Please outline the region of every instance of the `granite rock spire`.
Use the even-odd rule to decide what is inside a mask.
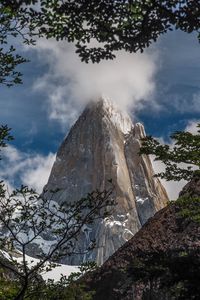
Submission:
[[[144,126],[139,123],[133,124],[129,116],[116,107],[109,100],[101,98],[98,102],[88,105],[70,131],[68,135],[61,144],[47,184],[45,187],[47,198],[49,190],[60,189],[53,197],[53,200],[59,203],[63,202],[76,201],[90,192],[96,189],[103,190],[108,188],[108,180],[112,179],[115,188],[113,196],[116,200],[117,204],[111,216],[102,220],[97,221],[93,225],[84,227],[77,244],[77,250],[82,253],[90,241],[90,239],[96,239],[96,248],[90,253],[71,256],[64,259],[64,263],[78,265],[85,261],[90,260],[96,261],[100,265],[121,246],[134,235],[149,218],[166,205],[168,198],[165,190],[158,179],[152,176],[154,173],[149,156],[139,156],[138,154],[141,144],[140,139],[145,136]]]

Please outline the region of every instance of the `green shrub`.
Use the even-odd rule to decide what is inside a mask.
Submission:
[[[174,204],[178,209],[177,215],[181,217],[195,222],[198,223],[200,223],[200,197],[193,198],[191,197],[180,197]]]

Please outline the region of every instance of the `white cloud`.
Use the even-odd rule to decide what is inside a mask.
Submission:
[[[47,157],[39,155],[35,157],[29,159],[28,164],[28,169],[23,173],[21,177],[22,181],[24,184],[29,186],[35,188],[38,193],[42,192],[42,190],[44,186],[47,182],[53,163],[55,159],[55,155],[51,153],[46,156]]]
[[[191,113],[199,113],[200,111],[200,93],[195,93],[190,95],[192,96],[188,99],[187,96],[185,99],[183,95],[179,94],[172,95],[173,99],[172,106],[173,107],[180,113],[190,112]]]
[[[200,112],[200,92],[196,93],[193,95],[192,101],[191,105],[192,104],[193,111],[196,112]]]
[[[47,182],[53,163],[55,159],[55,155],[52,153],[50,153],[46,156],[39,154],[31,154],[22,152],[13,147],[14,146],[9,146],[3,150],[3,159],[1,163],[0,178],[4,179],[6,184],[9,189],[16,187],[16,183],[21,184],[27,185],[31,188],[33,188],[39,193],[41,193],[44,186]]]
[[[184,186],[187,182],[188,181],[183,180],[179,181],[167,181],[163,179],[160,179],[168,194],[170,200],[174,200],[177,199],[180,192]],[[200,123],[200,120],[189,120],[187,125],[184,130],[190,132],[194,134],[197,134],[197,123]],[[164,171],[165,169],[165,165],[160,161],[154,161],[152,156],[151,158],[153,166],[155,173],[159,173]],[[161,136],[160,138],[156,138],[158,139],[160,143],[167,144]],[[173,142],[174,143],[172,140],[171,144],[168,144],[169,146],[173,146]],[[184,164],[180,164],[180,166],[184,167],[185,166]]]
[[[200,120],[190,120],[187,125],[185,129],[185,131],[187,131],[194,134],[197,134],[198,128],[197,129],[197,124],[200,123]]]
[[[49,101],[49,117],[58,120],[63,124],[70,124],[76,119],[77,115],[83,107],[88,101],[95,100],[103,94],[119,105],[126,109],[134,109],[142,106],[145,101],[153,102],[153,95],[155,88],[155,75],[158,68],[158,54],[155,50],[146,52],[142,54],[130,54],[123,52],[119,52],[116,59],[111,61],[104,60],[98,64],[90,64],[83,63],[75,52],[74,46],[66,42],[59,42],[52,40],[46,40],[40,39],[34,49],[37,51],[40,61],[47,64],[49,68],[48,73],[35,81],[34,89],[39,89],[46,93]]]
[[[175,200],[177,199],[180,192],[184,186],[187,182],[184,180],[178,181],[180,182],[174,181],[168,181],[159,178],[161,182],[165,188],[167,192],[168,196],[170,200]],[[155,173],[159,173],[165,170],[165,165],[160,161],[155,161],[152,159],[153,168],[155,172]]]

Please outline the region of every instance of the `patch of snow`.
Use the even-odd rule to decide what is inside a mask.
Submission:
[[[130,220],[126,219],[123,223],[123,226],[126,227],[127,222]]]
[[[66,276],[67,278],[71,273],[75,272],[79,272],[79,268],[78,266],[64,265],[63,264],[56,267],[52,270],[43,274],[42,276],[44,280],[53,279],[55,281],[59,281],[62,275]]]
[[[123,221],[126,217],[126,215],[120,214],[119,214],[118,213],[117,218],[120,218],[118,219]]]
[[[145,138],[146,136],[145,130],[143,124],[141,123],[136,123],[135,126],[135,138],[138,139]]]
[[[79,272],[80,270],[78,266],[65,265],[63,264],[58,264],[57,266],[50,271],[46,272],[43,272],[40,274],[44,280],[52,279],[55,281],[59,281],[62,275],[66,276],[67,278],[71,273],[75,272]],[[12,256],[8,253],[6,251],[0,250],[0,253],[7,259],[11,261],[15,261],[18,263],[22,263],[22,255],[20,251],[17,251],[17,256],[13,255]],[[26,261],[29,268],[31,268],[35,266],[36,264],[40,262],[40,260],[26,255]],[[47,262],[45,266],[48,267],[49,263]]]
[[[105,226],[111,227],[115,226],[119,226],[125,228],[128,221],[129,221],[128,216],[129,218],[129,213],[125,214],[127,215],[120,214],[122,215],[117,215],[117,219],[119,220],[114,220],[114,218],[113,217],[109,218],[105,218],[104,220]]]
[[[4,257],[9,260],[11,260],[11,258],[10,254],[9,254],[5,251],[4,250],[0,250],[0,252],[2,255]]]
[[[46,272],[44,272],[40,274],[44,280],[52,279],[55,281],[59,281],[62,275],[66,276],[67,278],[71,273],[75,272],[79,272],[79,268],[80,267],[76,266],[67,265],[60,264],[54,268],[50,271]],[[29,267],[32,267],[38,263],[39,263],[40,260],[26,255],[26,260]],[[18,263],[21,263],[22,261],[22,257],[19,257],[15,258]],[[47,262],[46,266],[48,266],[50,264]]]
[[[139,198],[141,197],[136,196],[136,202],[140,203],[141,204],[142,204],[149,199],[148,197],[144,198]]]
[[[124,240],[128,241],[130,239],[126,239],[125,236],[126,233],[130,234],[131,236],[135,236],[134,235],[129,229],[125,229],[122,236],[123,236]]]
[[[119,226],[123,226],[123,223],[119,221],[108,219],[106,219],[105,222],[105,226],[112,227],[115,225]]]

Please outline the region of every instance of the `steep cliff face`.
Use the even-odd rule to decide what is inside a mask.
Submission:
[[[93,103],[87,107],[72,128],[60,147],[47,184],[45,187],[47,198],[49,190],[60,189],[52,198],[59,203],[63,202],[76,201],[97,188],[101,190],[108,188],[108,180],[112,179],[115,189],[113,196],[116,200],[117,204],[111,217],[105,219],[97,222],[91,226],[83,229],[76,249],[83,251],[91,240],[89,239],[96,239],[96,249],[92,252],[86,255],[78,255],[65,259],[64,263],[73,264],[79,264],[87,260],[94,260],[100,265],[123,244],[133,236],[148,219],[157,211],[165,206],[168,200],[166,192],[158,179],[153,177],[154,172],[149,157],[145,156],[139,156],[140,140],[145,134],[143,126],[138,123],[133,125],[129,116],[115,107],[108,100],[102,99],[97,103]]]

